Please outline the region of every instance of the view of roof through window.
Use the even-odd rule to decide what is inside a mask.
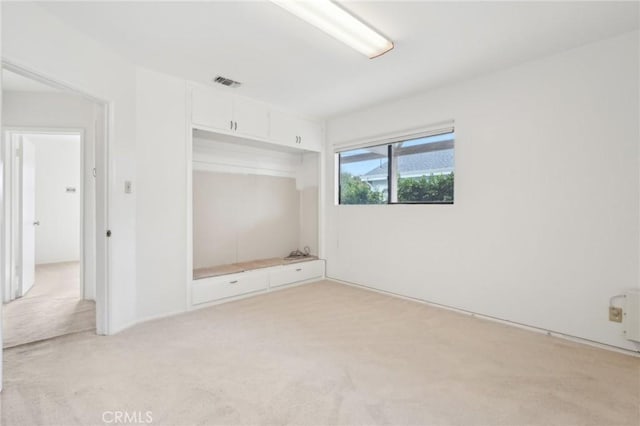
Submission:
[[[347,151],[340,153],[340,204],[376,204],[399,203],[453,203],[454,151],[454,132],[443,134]]]

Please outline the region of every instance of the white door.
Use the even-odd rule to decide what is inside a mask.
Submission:
[[[35,227],[40,224],[36,221],[35,210],[35,146],[31,141],[23,137],[21,145],[20,167],[21,173],[21,219],[22,223],[21,254],[21,280],[21,296],[24,296],[31,288],[35,281]]]

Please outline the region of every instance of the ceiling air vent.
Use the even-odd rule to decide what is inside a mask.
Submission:
[[[225,77],[219,76],[217,76],[212,80],[216,83],[218,83],[228,87],[239,87],[242,83],[233,80]]]

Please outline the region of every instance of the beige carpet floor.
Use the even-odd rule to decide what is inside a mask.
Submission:
[[[5,348],[81,331],[95,330],[95,302],[80,299],[80,271],[78,261],[52,264],[36,265],[35,284],[26,295],[3,306],[3,344]]]
[[[599,349],[332,282],[322,281],[141,324],[111,337],[101,337],[86,332],[5,350],[5,378],[0,419],[3,425],[94,425],[113,418],[113,410],[140,416],[150,412],[154,425],[541,425],[639,425],[640,363],[639,358]]]

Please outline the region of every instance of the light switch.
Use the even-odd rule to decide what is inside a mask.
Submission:
[[[132,182],[130,181],[125,181],[124,184],[124,192],[127,194],[131,194],[132,192]]]

